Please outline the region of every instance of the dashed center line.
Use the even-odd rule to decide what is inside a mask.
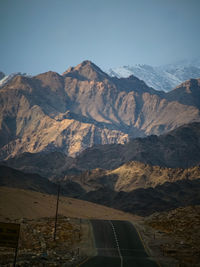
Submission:
[[[114,236],[116,243],[119,255],[121,262],[121,263],[120,267],[123,267],[123,259],[119,245],[119,244],[116,232],[115,228],[112,222],[113,221],[109,221],[111,225],[114,235]]]

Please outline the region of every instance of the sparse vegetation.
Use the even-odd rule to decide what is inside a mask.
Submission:
[[[179,266],[184,267],[199,266],[200,260],[200,206],[190,206],[188,207],[180,208],[173,210],[169,212],[156,213],[146,219],[146,224],[150,226],[155,229],[158,235],[162,234],[164,240],[169,240],[160,244],[160,248],[166,256],[175,258],[179,262]]]
[[[68,218],[61,215],[58,219],[58,225],[56,235],[56,241],[53,240],[54,226],[54,218],[44,218],[31,220],[25,219],[17,220],[17,223],[20,223],[21,227],[19,245],[18,253],[17,264],[21,266],[38,266],[43,263],[47,266],[61,266],[65,264],[65,266],[72,266],[72,263],[81,261],[81,257],[79,252],[80,244],[84,234],[81,230],[80,220],[72,218]],[[0,266],[6,266],[13,262],[13,249],[4,248],[0,248],[1,257],[0,258]]]

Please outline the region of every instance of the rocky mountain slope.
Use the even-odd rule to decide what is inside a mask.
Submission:
[[[197,107],[199,110],[200,106],[200,79],[191,79],[183,83],[176,87],[176,89],[168,93],[168,99],[175,100],[185,105],[188,105]]]
[[[70,169],[73,163],[74,159],[66,156],[64,153],[58,152],[54,151],[56,152],[42,153],[43,152],[35,153],[30,153],[28,152],[20,154],[15,157],[9,159],[9,160],[2,162],[2,165],[12,167],[26,173],[36,173],[40,175],[49,179],[51,179],[58,176],[62,173],[63,170]]]
[[[108,188],[117,192],[123,191],[128,192],[139,188],[143,188],[156,187],[157,185],[161,185],[167,182],[175,182],[179,180],[194,180],[200,178],[200,166],[195,166],[187,169],[177,168],[170,168],[155,166],[150,165],[138,162],[130,162],[123,165],[116,169],[112,170],[95,169],[83,172],[80,174],[69,174],[64,177],[59,179],[62,184],[72,181],[79,184],[86,192],[97,190],[101,188]]]
[[[3,186],[15,188],[27,189],[35,191],[40,192],[51,194],[56,194],[57,190],[55,184],[51,182],[47,179],[38,175],[39,174],[27,174],[9,167],[0,165],[0,186]]]
[[[185,62],[182,62],[178,64],[170,64],[158,67],[147,65],[143,65],[139,64],[134,66],[126,66],[115,68],[108,70],[108,74],[111,76],[121,78],[126,78],[133,75],[144,81],[148,86],[152,87],[157,90],[162,90],[167,92],[170,91],[181,83],[191,78],[195,79],[200,77],[200,65],[193,62],[189,63]]]
[[[101,188],[97,190],[89,192],[82,196],[83,199],[89,201],[108,206],[128,212],[142,216],[147,216],[156,212],[163,211],[167,211],[175,208],[188,206],[191,205],[200,205],[200,197],[199,193],[200,187],[200,179],[196,179],[194,180],[182,180],[171,183],[167,182],[161,185],[159,185],[153,188],[151,187],[145,189],[141,188],[127,192],[121,191],[117,192],[108,188]]]
[[[77,197],[83,199],[97,203],[117,208],[125,211],[144,216],[154,213],[156,211],[162,211],[189,205],[200,204],[199,192],[200,188],[200,167],[196,166],[188,169],[174,168],[167,168],[145,164],[138,162],[129,162],[114,170],[107,170],[97,169],[84,172],[78,175],[68,175],[63,178],[65,179],[60,179],[60,183],[67,188],[68,183],[72,182],[80,185],[83,190],[82,194],[77,195]]]
[[[1,72],[0,73],[0,88],[7,84],[8,83],[14,78],[15,78],[15,77],[20,75],[21,76],[25,76],[29,77],[30,76],[25,73],[15,72],[17,73],[12,73],[8,75],[5,76],[5,74]]]
[[[156,173],[156,177],[165,173],[165,168],[188,168],[200,164],[200,123],[192,123],[180,127],[168,133],[160,136],[151,136],[143,138],[137,138],[124,145],[116,144],[97,146],[87,149],[75,158],[70,158],[60,152],[38,153],[24,153],[6,161],[2,162],[2,164],[30,173],[35,172],[50,179],[62,178],[71,175],[78,175],[85,171],[95,169],[94,174],[96,176],[104,176],[112,173],[112,177],[114,177],[113,170],[122,166],[119,172],[124,172],[123,175],[126,175],[132,167],[129,167],[129,162],[134,161],[141,162],[133,168],[137,168],[146,170],[150,168],[146,174],[154,171],[153,167],[148,167],[148,165],[155,166],[159,166],[164,168],[158,168],[158,176]],[[89,173],[85,176],[92,177],[93,173]]]
[[[191,205],[200,205],[199,189],[200,191],[199,166],[188,170],[169,170],[167,175],[167,171],[163,171],[162,182],[160,177],[159,179],[153,178],[153,173],[149,182],[147,181],[146,185],[142,184],[141,181],[144,177],[140,168],[140,174],[134,175],[134,168],[132,171],[133,174],[131,183],[130,180],[122,184],[125,186],[119,187],[118,183],[115,184],[116,188],[112,187],[112,182],[114,181],[108,179],[104,184],[95,177],[94,181],[85,179],[82,179],[82,185],[81,187],[80,182],[75,179],[71,181],[69,180],[61,182],[61,194],[68,196],[73,197],[116,208],[124,211],[143,216],[146,216],[155,212],[156,211],[164,211],[179,207]],[[34,174],[27,174],[1,165],[0,170],[0,186],[15,187],[13,188],[27,189],[44,193],[57,194],[57,186],[46,179]],[[156,168],[154,168],[154,173],[156,173]],[[121,181],[120,175],[118,181]],[[147,187],[142,189],[141,186]],[[154,188],[149,186],[154,185]]]
[[[184,207],[175,209],[168,212],[156,213],[146,218],[145,223],[157,231],[154,235],[154,238],[149,245],[155,246],[155,244],[161,237],[161,243],[160,243],[163,253],[167,256],[172,257],[178,260],[179,264],[181,264],[188,267],[193,266],[198,266],[200,258],[199,252],[200,242],[200,206],[193,206]]]
[[[184,206],[196,204],[200,204],[199,194],[200,186],[200,172],[199,165],[187,169],[153,166],[139,162],[129,162],[113,170],[107,170],[97,169],[79,173],[96,162],[96,164],[108,164],[109,155],[115,155],[110,159],[110,163],[119,164],[121,157],[126,160],[126,155],[131,156],[135,149],[141,152],[132,144],[139,140],[141,147],[150,151],[154,148],[157,155],[148,160],[158,160],[158,158],[163,158],[169,163],[174,161],[175,164],[185,165],[193,163],[200,159],[199,150],[199,133],[200,123],[194,123],[192,124],[183,126],[165,135],[157,137],[153,136],[137,139],[126,145],[105,145],[106,149],[102,146],[88,149],[91,153],[89,158],[86,150],[78,158],[69,160],[59,153],[51,153],[46,155],[46,163],[50,159],[49,163],[46,166],[47,170],[55,160],[55,170],[63,170],[58,175],[62,188],[62,193],[69,196],[75,197],[116,208],[136,214],[145,216],[153,213],[156,211],[162,211]],[[30,167],[32,159],[40,171],[40,164],[45,163],[45,153],[29,155],[23,155],[17,158],[8,160],[6,164],[12,163],[21,168]],[[6,185],[16,183],[16,179],[10,179],[10,175],[3,175],[7,182]],[[17,174],[19,184],[28,184],[20,179],[24,174]],[[34,188],[37,183],[37,176],[33,182]],[[45,164],[44,165],[41,172],[45,172]],[[170,147],[166,155],[166,147]],[[149,157],[143,157],[145,161]],[[145,153],[141,155],[152,155]],[[189,161],[190,157],[193,161]],[[126,147],[129,147],[129,152]]]
[[[137,161],[152,165],[156,165],[166,167],[177,168],[175,167],[185,168],[198,165],[200,161],[200,123],[192,123],[187,125],[184,125],[166,134],[159,136],[149,136],[145,138],[137,138],[124,145],[118,145],[116,144],[112,145],[98,146],[89,148],[81,153],[75,160],[76,166],[83,169],[93,169],[97,168],[108,169],[114,169],[127,162],[132,161]]]
[[[133,137],[164,133],[186,123],[200,120],[199,107],[196,102],[187,104],[179,102],[176,96],[170,95],[160,92],[148,87],[144,82],[133,76],[126,79],[111,78],[90,61],[85,61],[74,68],[70,68],[61,75],[54,72],[48,72],[33,77],[17,76],[0,89],[0,159],[4,159],[10,157],[26,152],[36,153],[39,152],[58,151],[70,156],[75,156],[88,147],[98,144],[126,143]],[[200,89],[198,84],[192,93],[197,94]]]
[[[50,194],[57,194],[58,190],[58,185],[51,181],[50,181],[46,178],[40,176],[40,175],[33,173],[26,173],[6,166],[0,165],[0,187],[20,188],[21,189],[29,190]],[[66,195],[72,197],[78,197],[81,195],[85,193],[85,191],[79,184],[72,181],[70,181],[65,185],[67,186],[63,185],[60,191],[61,196],[62,195]]]

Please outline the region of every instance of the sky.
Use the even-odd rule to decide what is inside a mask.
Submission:
[[[61,73],[71,66],[75,66],[85,60],[90,60],[104,70],[114,67],[138,64],[147,64],[155,66],[172,63],[179,60],[200,57],[200,15],[200,0],[195,0],[0,0],[0,70],[7,74],[14,72],[20,72],[34,75],[51,70]]]

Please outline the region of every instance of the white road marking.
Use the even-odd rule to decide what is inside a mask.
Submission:
[[[120,267],[123,267],[123,259],[119,245],[119,244],[116,232],[114,225],[113,225],[112,221],[109,221],[111,225],[114,235],[117,246],[118,251],[121,262],[121,263]]]

